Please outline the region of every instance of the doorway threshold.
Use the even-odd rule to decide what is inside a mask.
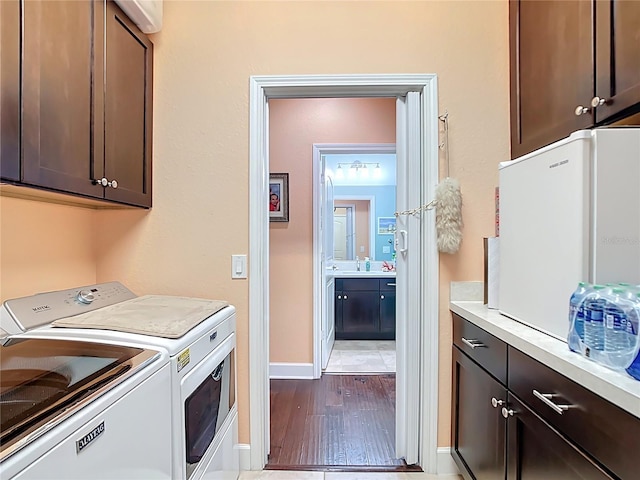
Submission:
[[[380,472],[387,473],[424,472],[419,465],[407,465],[403,461],[404,465],[383,465],[379,466],[361,465],[311,465],[277,465],[267,464],[263,470],[296,471],[311,471],[334,472],[353,472],[376,473]]]

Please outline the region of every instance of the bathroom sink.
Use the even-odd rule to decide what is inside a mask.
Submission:
[[[328,270],[327,274],[337,277],[395,277],[395,272],[385,272],[380,270],[376,271],[368,271],[346,270]]]

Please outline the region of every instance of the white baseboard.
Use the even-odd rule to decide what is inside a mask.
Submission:
[[[269,375],[271,379],[313,379],[313,363],[276,363],[272,362],[269,366]]]
[[[240,471],[247,471],[251,469],[250,448],[250,444],[236,444],[236,448],[239,452],[239,465]]]
[[[450,447],[437,447],[437,476],[454,475],[459,475],[459,470],[453,459],[451,455],[451,451]]]

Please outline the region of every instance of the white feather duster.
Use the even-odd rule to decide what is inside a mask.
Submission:
[[[462,238],[462,226],[463,226],[461,209],[462,207],[462,199],[459,182],[457,180],[447,177],[440,182],[436,189],[435,195],[436,213],[437,248],[440,252],[452,254],[458,252]]]

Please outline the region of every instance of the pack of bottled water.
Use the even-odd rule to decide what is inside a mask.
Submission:
[[[580,282],[577,288],[570,297],[569,308],[569,325],[568,343],[570,349],[614,370],[624,371],[640,381],[640,342],[638,332],[640,316],[640,285],[635,286],[623,283],[602,285]]]

